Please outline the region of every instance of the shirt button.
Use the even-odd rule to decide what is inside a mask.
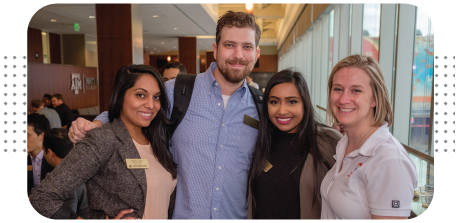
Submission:
[[[215,83],[216,86],[218,86],[218,83]]]
[[[212,94],[210,92],[207,93]]]
[[[218,103],[218,106],[222,105],[220,104],[222,103]]]
[[[220,145],[221,148],[224,146]]]
[[[225,126],[225,124],[222,124],[222,126]]]
[[[215,212],[217,209],[218,208],[214,208]]]
[[[221,169],[221,166],[217,167],[220,169]]]
[[[216,190],[219,190],[219,188],[216,188]]]

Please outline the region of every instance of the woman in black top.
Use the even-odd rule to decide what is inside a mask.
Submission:
[[[341,136],[338,132],[316,121],[306,82],[300,73],[289,70],[283,70],[273,76],[267,84],[264,95],[266,101],[262,107],[262,114],[260,118],[259,132],[249,175],[249,218],[266,219],[285,219],[320,218],[321,201],[320,192],[320,186],[322,179],[334,163],[333,157],[336,145]]]

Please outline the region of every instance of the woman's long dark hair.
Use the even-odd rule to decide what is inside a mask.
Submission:
[[[318,126],[325,126],[315,120],[315,112],[312,106],[307,84],[301,73],[287,69],[279,72],[272,77],[267,84],[263,97],[264,101],[262,107],[262,113],[260,119],[259,130],[248,179],[249,179],[252,197],[255,206],[255,200],[254,193],[266,162],[269,159],[270,155],[272,132],[276,128],[269,118],[268,111],[268,100],[271,89],[278,84],[287,83],[294,83],[299,92],[303,102],[304,110],[304,114],[302,119],[298,126],[296,138],[298,136],[298,148],[303,158],[290,171],[289,175],[285,176],[285,180],[305,161],[308,153],[312,155],[313,159],[314,177],[314,189],[313,206],[318,198],[320,197],[320,182],[317,181],[322,177],[317,169],[320,169],[323,164],[323,157],[320,152],[317,145],[318,129],[317,131]]]
[[[142,132],[151,144],[153,152],[161,165],[172,175],[173,179],[176,179],[177,174],[176,165],[173,161],[171,153],[169,151],[169,139],[167,133],[170,123],[166,116],[166,112],[168,109],[168,101],[163,80],[159,72],[150,66],[144,65],[137,65],[133,64],[122,67],[118,70],[112,90],[108,112],[109,112],[109,119],[112,123],[114,119],[119,118],[123,105],[125,94],[128,89],[133,87],[141,75],[151,75],[157,80],[161,94],[160,97],[160,101],[161,107],[157,114],[148,127],[142,127]]]

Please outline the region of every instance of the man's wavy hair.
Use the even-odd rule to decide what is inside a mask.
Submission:
[[[248,13],[242,12],[235,12],[230,10],[220,17],[217,23],[216,36],[216,43],[218,47],[221,37],[221,33],[224,26],[226,26],[230,28],[234,26],[238,28],[243,28],[248,27],[254,30],[255,30],[255,46],[257,49],[260,40],[261,32],[260,28],[256,23],[254,15]]]

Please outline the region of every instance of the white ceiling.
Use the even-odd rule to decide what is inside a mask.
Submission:
[[[200,4],[141,4],[143,28],[143,43],[145,48],[154,53],[162,53],[170,51],[178,50],[178,37],[185,36],[203,36],[197,39],[197,50],[202,51],[207,50],[211,50],[211,46],[215,41],[214,37],[216,28],[216,23],[212,17],[208,14]],[[50,32],[60,34],[86,34],[86,41],[93,42],[96,38],[96,19],[88,16],[95,16],[95,4],[55,4],[41,8],[32,18],[29,24],[30,27],[40,29],[45,32]],[[76,32],[73,26],[74,22],[80,24],[80,31]],[[50,20],[55,18],[56,22]],[[156,19],[153,15],[159,16]]]

